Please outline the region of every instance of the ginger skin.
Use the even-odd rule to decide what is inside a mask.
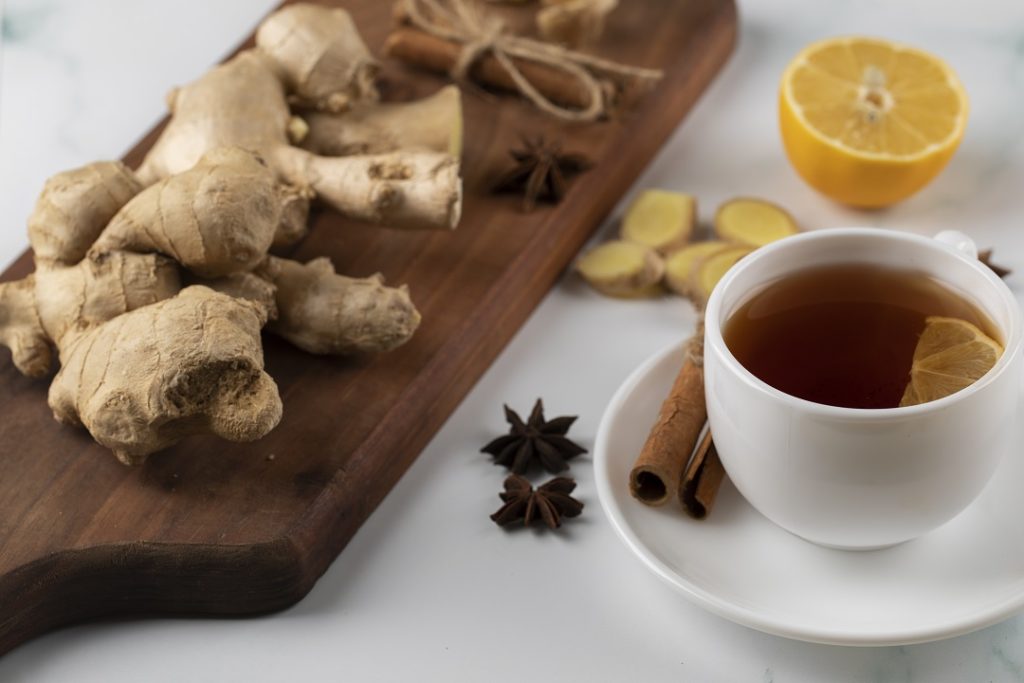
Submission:
[[[137,254],[125,252],[109,252],[85,259],[74,266],[42,268],[35,273],[35,303],[43,330],[49,339],[57,346],[62,358],[64,350],[72,340],[89,329],[131,311],[174,296],[181,288],[179,269],[174,260],[155,254]]]
[[[328,258],[321,257],[304,264],[271,256],[259,274],[275,284],[279,317],[270,323],[269,329],[305,351],[316,354],[344,354],[389,351],[406,342],[418,327],[420,316],[411,302],[406,287],[386,288],[379,274],[363,279],[351,278],[336,274]]]
[[[282,80],[296,102],[300,105],[333,112],[344,111],[352,102],[376,100],[378,96],[375,81],[380,66],[370,54],[350,16],[344,10],[301,3],[280,9],[263,21],[256,34],[256,44],[261,51],[271,57],[278,66]]]
[[[149,187],[133,199],[116,215],[91,248],[92,255],[113,251],[157,252],[173,258],[187,268],[202,276],[218,277],[249,270],[262,260],[271,245],[280,222],[281,204],[277,184],[271,172],[257,155],[239,148],[214,149],[204,156],[195,167]]]
[[[430,152],[394,152],[389,154],[345,157],[326,157],[315,155],[294,147],[279,147],[275,150],[274,165],[288,182],[298,185],[307,180],[320,199],[339,211],[353,218],[394,227],[412,229],[454,228],[460,218],[462,195],[458,161],[449,155]]]
[[[122,462],[132,464],[190,434],[212,433],[235,441],[260,438],[280,420],[281,404],[275,384],[263,372],[259,329],[275,317],[271,330],[314,354],[388,351],[409,339],[421,319],[404,288],[384,288],[380,276],[359,280],[337,275],[325,258],[306,265],[265,255],[280,224],[280,204],[286,195],[256,155],[233,147],[210,151],[196,168],[153,185],[126,202],[78,264],[48,263],[27,279],[0,285],[0,342],[10,346],[19,370],[36,377],[50,371],[52,339],[58,349],[62,366],[50,389],[51,406],[59,422],[85,426],[99,443],[111,448]],[[181,263],[188,281],[211,285],[182,288]]]
[[[309,231],[308,222],[311,201],[315,195],[311,189],[287,185],[280,185],[279,192],[281,207],[281,214],[280,221],[272,242],[271,250],[281,250],[293,246],[306,237]]]
[[[50,370],[52,354],[48,338],[41,324],[35,303],[35,275],[30,275],[20,280],[0,283],[0,343],[10,348],[15,366],[24,375],[38,378],[46,375]]]
[[[97,442],[113,450],[116,457],[125,464],[138,464],[148,455],[193,434],[212,433],[231,441],[252,441],[266,435],[281,419],[282,407],[276,384],[264,371],[259,332],[265,320],[260,306],[197,286],[186,288],[173,298],[129,312],[88,331],[66,350],[66,359],[49,390],[49,403],[58,422],[85,426]]]
[[[279,144],[288,144],[287,129],[291,115],[285,97],[285,92],[269,58],[257,51],[245,50],[227,62],[213,68],[191,84],[174,89],[167,99],[172,118],[135,173],[146,186],[173,175],[191,169],[205,153],[217,147],[234,146],[264,154],[267,149]]]
[[[460,90],[455,85],[447,85],[433,95],[417,101],[398,103],[360,103],[339,114],[315,111],[302,115],[309,129],[299,143],[303,148],[314,153],[327,156],[386,153],[398,150],[421,150],[446,153],[457,159],[461,156],[463,125]]]
[[[452,229],[460,216],[461,190],[457,159],[447,154],[398,150],[382,157],[322,157],[292,145],[288,132],[296,130],[287,95],[320,101],[343,98],[347,107],[355,95],[372,96],[360,82],[367,70],[364,44],[354,50],[349,31],[327,35],[320,29],[352,22],[344,11],[302,4],[280,10],[264,21],[258,33],[259,48],[240,52],[235,58],[211,70],[196,81],[173,91],[168,99],[173,117],[139,168],[138,177],[147,185],[194,167],[202,155],[218,147],[236,146],[255,151],[267,160],[281,181],[312,190],[319,198],[343,214],[400,228]],[[307,35],[323,60],[308,63],[306,53],[297,55],[295,39]],[[310,26],[282,30],[300,17]],[[374,172],[382,168],[390,170],[386,173]]]
[[[257,49],[246,51],[169,96],[173,117],[136,174],[119,162],[97,162],[50,178],[28,223],[38,271],[19,281],[0,284],[0,344],[10,347],[16,368],[34,378],[49,373],[55,346],[61,366],[50,387],[49,403],[58,422],[83,426],[125,464],[139,464],[151,453],[190,435],[213,434],[236,442],[262,438],[281,419],[282,407],[276,384],[264,371],[260,331],[263,326],[313,354],[337,354],[388,351],[409,340],[421,320],[404,287],[386,288],[380,275],[359,279],[338,275],[326,257],[304,264],[267,255],[270,248],[287,246],[304,237],[310,201],[316,197],[354,217],[400,227],[455,227],[462,207],[457,151],[461,141],[461,119],[430,121],[407,135],[383,135],[430,111],[459,112],[458,90],[446,89],[432,99],[406,105],[376,105],[372,76],[377,69],[344,11],[297,4],[273,14],[261,29]],[[289,110],[289,101],[329,111],[350,110],[348,141],[380,136],[365,145],[374,154],[343,157],[321,156],[291,144],[310,133],[309,126]],[[372,112],[387,120],[375,127]]]
[[[92,244],[117,212],[144,188],[129,169],[120,161],[101,161],[54,175],[46,182],[28,223],[29,238],[37,264],[58,264],[73,265],[82,259]]]
[[[279,314],[276,301],[277,288],[272,282],[252,272],[245,272],[214,279],[202,278],[191,276],[185,278],[188,285],[201,285],[234,298],[246,300],[258,305],[262,309],[267,320],[272,321],[277,319]]]

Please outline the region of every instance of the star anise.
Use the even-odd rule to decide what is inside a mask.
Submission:
[[[506,418],[511,426],[509,433],[493,440],[480,450],[493,455],[496,463],[504,465],[517,474],[524,474],[535,459],[549,472],[556,473],[568,468],[566,460],[587,451],[565,436],[577,416],[564,416],[545,421],[542,400],[538,398],[528,419],[525,423],[520,416],[506,405],[504,409]]]
[[[518,475],[514,474],[505,479],[504,486],[505,491],[499,494],[505,504],[497,511],[490,518],[502,527],[521,521],[528,527],[538,516],[551,530],[561,526],[561,517],[577,517],[582,511],[584,504],[570,496],[576,485],[573,480],[565,477],[556,477],[534,490],[529,481]]]
[[[999,278],[1004,278],[1013,272],[1009,269],[993,263],[990,261],[994,249],[989,248],[978,253],[978,259],[992,270]]]
[[[542,135],[534,138],[522,137],[521,147],[510,150],[509,154],[515,162],[514,167],[505,172],[496,182],[494,189],[499,192],[510,191],[523,193],[523,210],[528,212],[534,209],[538,201],[559,202],[568,191],[568,178],[589,169],[593,165],[587,158],[580,154],[564,152],[560,141],[548,141]]]

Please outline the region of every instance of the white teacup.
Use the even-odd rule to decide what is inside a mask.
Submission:
[[[872,228],[846,228],[807,232],[761,248],[735,265],[715,288],[706,309],[705,378],[709,421],[720,458],[734,484],[752,505],[776,524],[803,538],[822,545],[847,549],[880,548],[915,538],[950,520],[978,496],[1011,444],[1020,391],[1022,316],[1016,300],[1005,284],[977,259],[974,244],[960,233],[943,233],[936,239]],[[734,312],[767,284],[803,268],[834,263],[864,263],[926,272],[981,309],[1001,331],[1006,350],[993,369],[971,386],[942,399],[915,406],[889,409],[851,409],[818,404],[783,393],[755,377],[736,360],[723,341],[722,327]]]

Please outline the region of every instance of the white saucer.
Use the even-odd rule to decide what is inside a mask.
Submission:
[[[789,534],[756,512],[727,481],[724,485],[712,512],[705,521],[690,520],[673,501],[660,508],[651,508],[633,499],[628,492],[628,473],[683,361],[680,344],[656,354],[633,372],[616,393],[602,419],[594,450],[594,465],[600,502],[617,533],[646,566],[698,605],[738,623],[773,634],[812,642],[865,646],[910,644],[955,636],[998,622],[1024,609],[1024,455],[1019,448],[1003,462],[989,486],[971,506],[952,521],[920,539],[884,550],[853,552],[821,548]],[[1015,439],[1024,446],[1024,434],[1018,429]]]

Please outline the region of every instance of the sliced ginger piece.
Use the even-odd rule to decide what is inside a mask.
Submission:
[[[576,269],[580,274],[592,287],[609,296],[628,297],[649,296],[658,291],[657,284],[661,279],[664,272],[664,262],[656,251],[644,245],[620,240],[614,240],[598,246],[584,254],[577,262]]]
[[[607,16],[618,5],[618,0],[545,0],[535,16],[538,29],[545,40],[563,45],[573,49],[592,47],[600,38],[603,32]]]
[[[972,384],[992,369],[1002,354],[1003,347],[973,324],[960,319],[938,316],[929,316],[915,349],[909,382],[899,406],[909,406],[936,400],[952,394]]]
[[[670,191],[653,189],[645,191],[636,197],[625,214],[620,231],[621,239],[648,246],[664,254],[668,253],[683,246],[689,242],[696,220],[696,201],[692,196]]]
[[[711,240],[690,244],[669,254],[665,260],[665,283],[669,289],[683,296],[689,296],[691,291],[691,284],[695,269],[702,260],[713,253],[724,249],[734,247],[730,243],[718,240]]]
[[[723,248],[713,252],[699,261],[693,270],[689,287],[689,296],[697,303],[702,305],[707,303],[713,289],[729,269],[745,256],[754,251],[753,247],[742,245],[735,245]]]
[[[724,240],[754,246],[762,246],[782,238],[799,232],[799,227],[791,215],[779,206],[763,200],[751,198],[737,198],[726,202],[719,207],[714,220],[714,229],[717,236]]]

